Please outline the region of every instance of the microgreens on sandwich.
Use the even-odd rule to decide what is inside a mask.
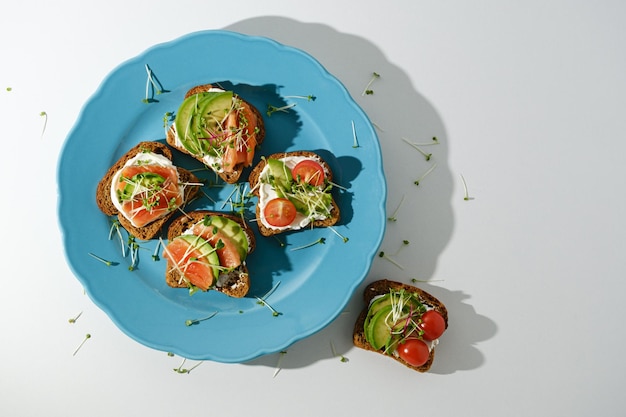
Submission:
[[[188,326],[196,325],[203,321],[209,320],[210,319],[219,313],[216,310],[215,312],[208,316],[203,318],[197,319],[189,319],[185,321],[185,325]]]
[[[99,261],[103,263],[107,266],[112,266],[117,265],[117,263],[112,261],[107,260],[94,254],[90,252],[89,251],[88,255]]]
[[[77,353],[85,343],[87,340],[91,338],[91,335],[88,333],[87,333],[82,341],[78,346],[75,351],[74,351],[72,356],[75,356]]]
[[[41,136],[42,138],[44,134],[46,129],[48,117],[47,113],[45,111],[41,111],[40,114],[40,116],[44,118],[44,121],[41,134]]]
[[[380,78],[380,76],[377,72],[373,72],[370,80],[364,89],[362,93],[362,96],[369,95],[373,95],[374,93],[374,91],[370,88],[373,83],[376,79]]]
[[[79,312],[76,316],[69,319],[68,321],[70,324],[74,324],[79,318],[82,314],[82,310],[81,312]]]
[[[421,181],[427,176],[436,168],[437,164],[436,161],[428,170],[421,175],[418,179],[414,181],[415,186],[419,186]]]
[[[327,240],[323,237],[322,237],[317,240],[313,242],[294,248],[290,249],[293,251],[299,250],[307,248],[314,246],[318,244],[325,244],[325,240]]]

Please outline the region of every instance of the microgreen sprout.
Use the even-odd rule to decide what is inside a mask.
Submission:
[[[359,146],[359,145],[356,132],[355,125],[354,121],[352,119],[351,123],[353,138],[353,148],[358,148]]]
[[[188,369],[184,368],[183,367],[187,360],[185,357],[182,361],[178,368],[173,368],[174,371],[179,374],[187,374],[191,373],[191,371],[197,367],[202,364],[202,361],[199,362],[192,367]]]
[[[40,116],[44,118],[43,128],[42,129],[41,136],[42,138],[44,134],[46,129],[48,117],[46,112],[45,111],[41,111],[40,114]]]
[[[290,249],[293,251],[304,249],[319,244],[325,244],[325,239],[326,238],[322,237],[317,240],[313,242],[309,243],[305,245]]]
[[[173,357],[176,355],[172,352],[167,352],[167,356],[172,357]]]
[[[151,68],[146,64],[145,67],[147,74],[147,78],[145,92],[145,97],[141,102],[148,103],[156,101],[152,98],[155,91],[157,95],[164,93],[165,91],[163,87],[154,74]],[[149,93],[152,89],[152,94]]]
[[[74,351],[72,356],[75,356],[76,354],[81,348],[87,340],[91,338],[91,335],[88,333],[87,333],[82,341],[78,346],[75,351]]]
[[[386,131],[376,123],[374,122],[372,122],[372,125],[376,128],[382,132]]]
[[[276,366],[273,376],[273,378],[275,378],[281,370],[281,364],[283,356],[287,354],[287,351],[284,350],[279,352],[279,355]]]
[[[275,236],[273,236],[274,238],[278,243],[280,247],[284,247],[287,245],[284,242],[277,237]]]
[[[436,161],[428,170],[421,175],[418,179],[414,181],[415,186],[419,186],[420,182],[427,176],[436,168],[437,164]]]
[[[6,91],[9,92],[13,91],[12,90],[12,87],[6,87]]]
[[[203,318],[197,319],[189,319],[185,321],[185,325],[188,326],[196,325],[203,321],[211,319],[213,317],[219,313],[216,310],[215,312],[208,316]]]
[[[115,232],[119,239],[122,253],[122,257],[126,257],[126,250],[125,252],[126,245],[121,233],[119,220],[114,220],[110,229],[109,234],[109,240],[113,239],[112,238],[113,233]]]
[[[423,283],[439,281],[444,281],[442,280],[427,280],[415,278],[411,278],[411,282],[414,283]]]
[[[333,357],[337,357],[338,356],[340,357],[340,361],[345,363],[348,362],[348,359],[342,355],[338,355],[336,351],[333,343],[331,339],[330,344],[331,350]]]
[[[158,241],[157,241],[155,249],[152,255],[152,259],[155,261],[159,261],[160,259],[159,254],[159,250],[162,243],[162,239],[160,237]]]
[[[432,155],[432,153],[428,153],[424,151],[416,144],[403,137],[402,136],[402,140],[411,146],[422,154],[428,162],[431,159]]]
[[[364,89],[363,93],[362,91],[362,96],[368,95],[372,95],[374,93],[372,89],[370,88],[374,81],[378,78],[380,78],[380,76],[378,73],[374,72],[373,72],[370,80]]]
[[[82,314],[82,310],[81,312],[79,312],[76,316],[69,319],[68,321],[70,324],[74,324],[79,318]]]
[[[290,96],[286,96],[283,98],[305,99],[303,100],[311,101],[315,101],[316,97],[312,95],[302,96],[304,95],[292,95]]]
[[[337,231],[334,227],[330,226],[328,228],[335,234],[342,239],[344,243],[348,242],[349,240],[349,238],[345,236],[344,236]]]
[[[168,111],[168,112],[165,113],[163,117],[163,126],[164,128],[168,128],[169,123],[173,121],[174,118],[173,113]]]
[[[256,303],[266,307],[272,312],[272,316],[277,317],[283,314],[281,313],[276,310],[268,303],[263,299],[259,297],[255,297],[258,301]]]
[[[387,219],[394,222],[397,221],[397,214],[403,203],[405,198],[405,195],[403,195],[398,205],[392,214]]]
[[[293,103],[278,107],[270,104],[268,104],[268,109],[266,113],[268,117],[272,115],[273,113],[278,112],[288,112],[288,110],[296,106],[296,103]]]
[[[118,265],[117,264],[117,263],[107,260],[94,254],[90,252],[88,254],[92,257],[108,266]]]
[[[383,251],[380,251],[378,256],[381,258],[388,260],[390,262],[399,268],[403,270],[404,270],[404,267],[397,262]]]
[[[464,190],[464,200],[467,201],[472,200],[473,198],[469,196],[469,194],[466,182],[464,177],[461,173],[460,176]]]

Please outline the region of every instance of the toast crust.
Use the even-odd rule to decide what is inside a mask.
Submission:
[[[253,194],[259,198],[260,176],[267,163],[265,159],[279,159],[291,156],[302,156],[314,158],[323,166],[327,180],[332,183],[333,177],[332,171],[326,161],[317,154],[310,151],[301,150],[297,151],[276,153],[268,156],[257,164],[250,173],[248,180]],[[312,221],[307,227],[327,227],[335,225],[340,219],[340,209],[333,196],[331,203],[330,216],[325,219]],[[264,236],[271,236],[292,231],[292,229],[275,229],[266,227],[261,221],[261,214],[259,204],[257,204],[255,210],[255,214],[259,231]]]
[[[161,230],[165,224],[173,215],[175,211],[142,227],[136,227],[125,217],[118,212],[111,199],[111,192],[112,180],[116,173],[124,167],[125,163],[140,153],[145,152],[151,152],[167,157],[171,162],[172,158],[172,152],[168,146],[159,142],[143,141],[132,148],[126,153],[114,164],[109,169],[99,182],[96,189],[96,202],[99,209],[105,214],[109,216],[117,216],[120,223],[131,235],[141,240],[149,240],[155,237]],[[184,168],[176,167],[181,183],[199,183],[200,180],[193,174]],[[185,188],[184,200],[183,205],[192,200],[198,193],[200,185],[190,185]]]
[[[195,224],[203,220],[205,216],[221,216],[235,221],[240,224],[249,242],[248,253],[254,251],[256,244],[254,233],[250,227],[243,221],[241,217],[225,213],[206,210],[197,210],[185,214],[173,220],[168,229],[167,238],[171,241],[182,234]],[[245,260],[242,265],[231,272],[225,280],[221,281],[211,289],[235,298],[241,298],[248,294],[250,286],[249,272]],[[167,285],[173,288],[188,288],[187,283],[182,279],[179,271],[168,260],[166,268],[165,277]]]
[[[259,147],[265,138],[265,128],[263,118],[261,114],[257,108],[239,96],[237,97],[243,101],[244,105],[248,106],[256,118],[258,131],[257,130],[256,137],[257,147]],[[200,162],[204,163],[202,157],[195,156],[185,148],[176,144],[176,130],[173,124],[166,130],[166,142],[172,147],[183,153],[189,155]],[[227,183],[236,183],[240,178],[243,172],[246,167],[242,164],[238,164],[231,173],[221,172],[215,171],[218,176]],[[211,84],[206,84],[193,87],[187,91],[184,97],[185,99],[195,94],[209,91],[214,86]]]
[[[384,279],[370,283],[365,289],[363,293],[363,299],[365,303],[365,307],[358,316],[354,326],[353,335],[353,343],[356,347],[382,354],[410,368],[419,372],[427,372],[432,365],[435,355],[435,346],[431,349],[429,357],[426,363],[418,367],[412,365],[406,362],[399,357],[386,354],[379,350],[374,349],[365,338],[364,325],[367,315],[370,303],[374,297],[388,293],[391,289],[398,290],[403,289],[406,291],[417,294],[421,302],[431,307],[442,315],[448,328],[448,313],[446,307],[438,299],[427,292],[416,287],[406,284],[394,281]]]

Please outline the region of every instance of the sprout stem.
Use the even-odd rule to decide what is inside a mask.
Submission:
[[[405,195],[403,195],[397,207],[394,211],[391,216],[388,217],[388,220],[391,221],[397,221],[397,217],[396,216],[405,199]]]
[[[379,73],[373,72],[370,80],[364,89],[363,93],[362,91],[362,96],[368,95],[372,95],[373,94],[373,90],[371,89],[370,88],[372,84],[376,79],[380,77]]]
[[[340,357],[340,361],[346,363],[344,362],[348,362],[348,359],[342,355],[338,355],[336,351],[333,343],[331,339],[330,344],[331,350],[333,357],[337,357],[338,356]]]
[[[82,311],[80,312],[74,317],[69,319],[68,321],[70,324],[74,324],[82,314]]]
[[[40,112],[40,117],[41,115],[44,119],[43,127],[42,129],[41,136],[42,138],[44,134],[46,129],[48,117],[47,113],[45,111],[41,111],[43,112]]]
[[[283,356],[288,352],[286,351],[280,351],[276,366],[276,368],[273,375],[273,378],[275,378],[281,370],[281,364]]]
[[[344,243],[348,242],[349,240],[349,238],[342,235],[333,227],[331,226],[327,227],[335,234],[342,239]]]
[[[404,270],[404,267],[398,263],[393,259],[387,255],[382,251],[379,253],[379,257],[387,260],[399,268],[403,270]]]
[[[473,198],[469,196],[467,185],[465,180],[462,174],[460,174],[460,176],[464,190],[464,200],[467,201],[472,200]]]
[[[411,146],[415,149],[419,151],[425,158],[428,162],[431,159],[432,155],[431,153],[427,153],[420,148],[419,146],[414,143],[411,142],[407,139],[403,137],[402,136],[402,140]]]
[[[90,252],[88,254],[94,258],[108,266],[111,266],[115,264],[113,262],[102,258]]]
[[[208,316],[200,319],[189,319],[185,321],[185,325],[188,326],[190,326],[198,324],[203,321],[210,319],[219,313],[216,310],[215,312]]]
[[[279,107],[268,104],[268,109],[266,113],[269,116],[276,112],[287,112],[287,110],[296,106],[296,103],[292,103],[287,105],[281,106]]]
[[[434,170],[437,165],[436,161],[429,169],[416,180],[414,182],[415,185],[418,186],[422,180]]]
[[[299,250],[314,246],[314,245],[319,244],[325,244],[325,238],[322,237],[317,240],[308,244],[294,248],[290,249],[293,251]]]
[[[353,148],[358,148],[359,146],[356,133],[355,124],[353,120],[351,122],[353,137]]]
[[[88,334],[86,334],[84,339],[83,340],[76,349],[73,353],[72,357],[73,356],[77,355],[76,354],[81,348],[87,340],[91,338],[91,336],[88,332]]]

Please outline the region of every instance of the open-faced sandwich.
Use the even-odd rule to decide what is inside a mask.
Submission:
[[[237,298],[243,297],[249,292],[250,280],[245,257],[255,249],[255,240],[253,232],[240,217],[223,213],[203,210],[190,212],[172,221],[168,231],[168,242],[163,251],[163,255],[167,260],[166,274],[165,278],[168,285],[175,288],[188,288],[192,294],[198,290],[204,291],[215,290]]]
[[[210,84],[193,87],[187,93],[175,116],[174,122],[167,131],[166,139],[169,145],[193,157],[213,170],[227,183],[234,183],[238,181],[244,168],[252,165],[256,147],[263,141],[265,134],[264,123],[261,115],[255,107],[231,91],[226,91]]]
[[[412,369],[422,372],[428,371],[433,363],[435,351],[439,338],[448,327],[448,314],[444,305],[436,298],[430,294],[416,287],[389,280],[379,280],[368,285],[364,291],[364,299],[366,306],[357,319],[355,325],[353,333],[353,342],[356,347],[386,355]]]
[[[269,236],[293,230],[297,230],[309,227],[327,227],[336,224],[340,217],[340,210],[331,193],[332,183],[332,172],[327,163],[317,154],[307,151],[294,151],[274,154],[262,159],[250,173],[249,180],[252,193],[258,197],[256,208],[256,217],[259,230],[263,236]]]
[[[132,236],[142,240],[148,240],[154,238],[174,212],[191,200],[197,194],[201,184],[195,175],[183,168],[174,166],[172,162],[172,153],[168,146],[162,143],[148,141],[139,143],[122,156],[107,172],[98,184],[96,191],[96,202],[102,212],[111,217],[117,215],[120,223]]]

